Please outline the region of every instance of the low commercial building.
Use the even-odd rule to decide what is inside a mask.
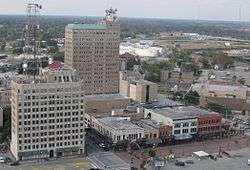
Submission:
[[[227,128],[223,129],[225,127],[223,123],[222,122],[222,117],[220,114],[201,109],[191,106],[186,106],[188,107],[183,107],[163,108],[149,109],[145,109],[145,118],[148,118],[153,120],[157,122],[161,125],[168,125],[173,127],[172,132],[172,134],[176,140],[179,140],[191,138],[194,136],[213,133],[228,130]]]
[[[160,128],[157,124],[153,124],[153,122],[149,122],[152,120],[138,120],[140,121],[132,122],[135,124],[144,129],[144,137],[147,139],[155,139],[159,138],[159,128]]]
[[[217,81],[208,81],[207,83],[203,85],[203,89],[201,93],[203,97],[204,96],[210,97],[225,98],[233,98],[242,99],[246,99],[247,91],[248,91],[248,87],[247,86],[231,84],[223,82]]]
[[[201,84],[201,89],[199,93],[201,97],[200,100],[200,105],[204,107],[208,107],[211,104],[216,104],[229,109],[239,117],[245,121],[249,121],[250,123],[250,91],[249,87],[241,85],[231,84],[223,82],[216,81],[210,81],[206,83],[202,85]]]
[[[157,101],[158,87],[158,85],[157,84],[143,79],[139,79],[126,76],[126,73],[124,72],[120,72],[120,94],[129,97],[133,100],[141,103],[145,103]]]
[[[230,127],[230,124],[226,122],[224,122],[222,118],[223,117],[221,114],[213,112],[209,113],[211,114],[205,114],[199,115],[198,120],[198,134],[200,137],[217,136],[221,135],[221,133],[228,131]]]
[[[129,89],[130,93],[129,97],[130,96],[132,100],[137,101],[141,103],[146,103],[150,102],[157,101],[158,87],[159,86],[155,83],[145,80],[139,80],[137,81],[131,81],[129,86],[131,87]]]
[[[188,111],[187,111],[185,107],[173,107],[175,108],[171,108],[151,109],[145,109],[145,118],[148,118],[156,121],[157,122],[161,125],[168,125],[173,127],[172,131],[172,135],[177,139],[182,139],[182,137],[187,137],[192,138],[192,134],[193,135],[197,134],[197,115]]]
[[[183,71],[179,68],[177,68],[173,70],[162,70],[161,73],[161,82],[164,82],[165,84],[165,90],[168,91],[187,91],[191,86],[194,80],[196,79],[192,72],[187,72]]]
[[[125,97],[119,94],[104,94],[100,95],[87,95],[85,96],[86,106],[86,113],[110,113],[115,109],[126,109],[128,106],[130,102],[130,98],[129,97]]]
[[[177,68],[173,70],[161,70],[161,81],[164,82],[170,79],[178,79],[193,81],[195,77],[194,78],[193,72],[187,72],[183,71],[180,69]]]
[[[144,118],[144,113],[142,108],[134,106],[129,106],[125,109],[115,109],[110,112],[104,113],[96,113],[98,112],[86,113],[85,116],[85,123],[86,127],[92,127],[93,125],[93,120],[97,119],[95,118],[113,117],[129,117],[131,121],[139,120],[143,118]]]
[[[171,140],[172,134],[172,126],[166,125],[161,125],[156,122],[156,121],[148,119],[142,119],[139,121],[133,122],[144,129],[144,138],[147,139],[161,139],[161,142],[166,142]]]
[[[144,137],[144,129],[136,125],[131,122],[129,117],[105,117],[103,118],[98,118],[93,121],[93,128],[97,130],[100,133],[110,138],[111,138],[113,143],[116,143],[120,141],[127,140],[135,140],[140,139]]]

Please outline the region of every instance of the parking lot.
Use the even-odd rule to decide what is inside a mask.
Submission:
[[[222,158],[218,158],[218,160],[217,161],[209,159],[199,160],[195,158],[186,158],[186,160],[190,160],[190,159],[194,161],[194,164],[187,165],[187,164],[184,166],[183,167],[177,166],[173,163],[169,163],[164,167],[161,168],[161,170],[180,170],[178,169],[187,170],[249,170],[250,168],[249,164],[248,166],[247,164],[247,160],[250,159],[250,148],[247,148],[236,151],[233,151],[229,152],[232,157],[231,158],[224,156]],[[181,159],[179,160],[185,161],[185,159]]]
[[[189,157],[191,156],[193,152],[202,150],[210,154],[217,153],[218,153],[220,148],[228,152],[229,151],[236,151],[240,150],[244,148],[248,148],[250,146],[250,142],[249,137],[235,136],[234,137],[223,139],[209,140],[201,142],[194,142],[183,144],[169,146],[161,147],[156,148],[156,151],[159,156],[164,157],[169,154],[170,154],[170,150],[177,158],[184,158]],[[128,163],[131,161],[131,155],[127,152],[118,152],[116,154]],[[134,163],[138,168],[141,161],[139,160],[141,151],[134,151],[133,156],[135,158]],[[148,157],[148,149],[144,149],[143,152],[144,157]]]

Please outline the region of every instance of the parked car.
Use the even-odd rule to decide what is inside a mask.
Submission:
[[[194,161],[192,160],[186,160],[185,163],[188,164],[194,164]]]
[[[97,145],[105,151],[109,151],[109,150],[108,146],[103,143],[101,143]]]
[[[185,166],[185,162],[181,161],[178,161],[178,159],[175,163],[176,166]]]
[[[217,159],[217,157],[213,155],[211,155],[207,156],[211,159],[216,161]]]
[[[6,163],[8,163],[12,162],[11,158],[7,157],[5,159]]]
[[[12,166],[17,166],[21,164],[17,161],[13,162],[9,165]]]
[[[0,157],[0,163],[5,163],[6,162],[4,157]]]
[[[248,166],[250,166],[250,159],[248,159]]]

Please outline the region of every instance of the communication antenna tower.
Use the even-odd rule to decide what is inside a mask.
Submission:
[[[27,15],[25,29],[25,48],[24,50],[29,53],[32,51],[33,53],[34,61],[33,65],[34,79],[35,81],[35,76],[38,72],[39,67],[39,63],[37,58],[37,54],[39,45],[38,36],[40,28],[38,18],[40,14],[39,13],[42,8],[42,6],[36,3],[28,3],[27,6],[26,11]]]
[[[242,5],[240,3],[239,10],[238,12],[240,13],[238,14],[239,16],[238,20],[241,21],[242,21]]]

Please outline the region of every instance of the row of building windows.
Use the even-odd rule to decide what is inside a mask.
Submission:
[[[54,148],[55,146],[57,147],[64,146],[79,145],[79,143],[78,141],[72,141],[70,142],[57,142],[56,144],[54,143],[45,144],[35,145],[25,145],[22,147],[23,146],[19,146],[19,149],[21,152],[22,148],[25,150],[37,149],[41,148],[45,148],[49,147],[50,148]],[[82,145],[83,143],[83,141],[80,142]]]
[[[80,119],[76,118],[64,118],[66,119],[61,118],[59,119],[54,120],[56,119],[45,120],[47,119],[43,120],[39,120],[27,121],[19,121],[19,125],[22,126],[20,125],[24,125],[25,128],[26,125],[31,126],[29,125],[33,125],[48,124],[46,123],[50,124],[54,124],[57,123],[57,124],[59,123],[72,122],[72,123],[70,124],[68,124],[64,125],[66,129],[66,126],[77,127],[78,127],[78,124],[80,123],[73,123],[73,122],[79,122],[77,121]],[[83,118],[83,116],[81,119],[82,122]],[[54,129],[53,127],[52,129]]]
[[[66,92],[62,93],[64,94],[56,95],[35,95],[37,96],[31,95],[33,96],[29,95],[20,95],[19,96],[20,99],[22,96],[24,96],[24,99],[27,100],[38,100],[43,99],[41,100],[52,99],[65,99],[67,98],[74,99],[72,98],[79,99],[80,95],[78,94],[74,94],[70,92],[66,93],[69,95],[65,95]],[[53,94],[55,94],[54,92]]]
[[[81,137],[77,136],[79,135],[75,135],[73,136],[56,137],[43,138],[37,139],[24,139],[22,143],[22,140],[19,140],[19,145],[24,144],[30,143],[33,142],[31,143],[46,142],[58,141],[67,140],[75,140],[79,138],[83,138],[82,136],[83,136],[82,134]]]
[[[39,104],[42,105],[49,105],[47,104],[51,105],[55,104],[59,105],[62,104],[60,105],[66,104],[79,103],[80,101],[83,102],[83,98],[82,100],[76,99],[72,99],[70,100],[50,100],[46,101],[34,102],[30,103],[32,102],[25,102],[23,103],[24,107],[31,106],[39,106]],[[19,106],[22,106],[22,104],[20,101]]]
[[[37,93],[41,94],[39,93],[48,93],[63,92],[74,92],[76,91],[76,87],[68,87],[66,88],[58,88],[42,89],[35,89],[31,90],[27,89],[29,90],[24,90],[23,93],[25,94],[29,94],[33,93],[33,94]],[[65,76],[63,77],[66,79],[67,79]],[[74,79],[74,77],[71,78]]]
[[[215,131],[220,130],[220,126],[213,126],[211,127],[210,125],[209,127],[205,127],[199,128],[200,133],[201,132],[206,131]]]
[[[190,132],[189,133],[189,129],[182,129],[182,133],[184,134],[197,132],[197,129],[195,128],[191,128]],[[181,134],[181,130],[174,130],[174,134],[176,135],[177,134]]]
[[[211,120],[199,121],[199,125],[210,124],[215,124],[216,123],[217,124],[221,121],[218,119],[213,119]]]
[[[56,134],[56,135],[71,134],[79,133],[79,129],[72,129],[70,130],[59,131],[53,132],[55,131],[51,132],[40,132],[40,136],[48,136],[46,135],[52,136]],[[39,133],[25,133],[24,135],[20,134],[19,133],[19,138],[23,138],[22,137],[26,138],[35,137],[39,137]],[[80,129],[80,133],[83,133],[84,131],[84,129]],[[82,138],[82,135],[81,136]]]
[[[175,128],[180,128],[181,126],[184,127],[195,126],[198,124],[195,122],[187,122],[183,123],[177,123],[175,124]]]
[[[72,117],[74,118],[74,116],[78,116],[80,113],[78,112],[62,112],[58,113],[44,113],[34,114],[36,113],[29,114],[19,115],[19,119],[23,119],[21,118],[27,119],[31,119],[46,118],[49,117],[47,118],[54,117],[60,117],[58,116],[63,117],[63,116],[66,117]],[[83,116],[83,111],[81,111],[81,116],[82,114]],[[76,118],[78,117],[75,117]]]
[[[22,108],[24,109],[19,108],[19,113],[23,113],[22,112],[23,109],[24,113],[39,112],[41,111],[42,112],[59,110],[59,111],[62,110],[78,110],[79,108],[79,106],[78,105],[74,105],[72,106],[66,106],[62,107],[64,106],[58,107],[52,107],[48,106],[50,107],[33,108]],[[83,107],[85,106],[81,105],[81,109],[83,109]]]

